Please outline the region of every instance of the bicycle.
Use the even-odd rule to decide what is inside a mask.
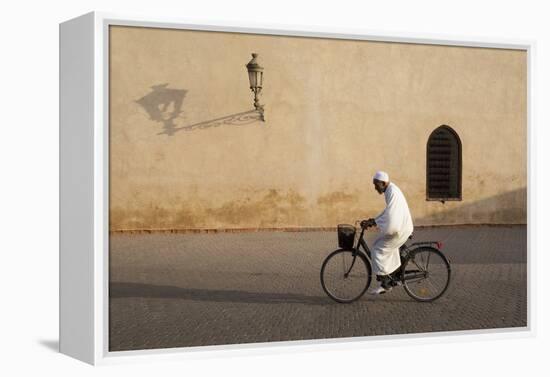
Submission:
[[[327,256],[322,265],[320,275],[322,288],[328,296],[339,303],[350,303],[359,299],[366,291],[370,285],[372,278],[372,265],[371,252],[364,238],[365,230],[369,227],[361,227],[361,232],[355,245],[357,230],[355,226],[346,224],[341,224],[337,227],[339,248]],[[401,261],[401,266],[393,273],[389,275],[391,287],[402,285],[408,295],[415,300],[421,302],[431,302],[442,296],[446,291],[450,283],[451,273],[450,259],[441,252],[442,242],[429,241],[427,242],[417,242],[410,245],[402,245],[399,249]],[[412,234],[409,239],[413,238]]]

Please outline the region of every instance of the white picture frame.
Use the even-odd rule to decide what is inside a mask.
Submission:
[[[108,341],[108,289],[109,207],[108,198],[109,178],[108,123],[109,117],[108,34],[110,25],[133,26],[277,35],[427,44],[523,50],[527,52],[528,70],[528,145],[532,145],[532,81],[534,41],[452,37],[446,36],[367,32],[363,30],[333,29],[292,26],[205,22],[204,24],[191,23],[186,20],[154,17],[148,18],[117,14],[92,12],[60,24],[60,352],[91,364],[105,364],[141,360],[220,356],[231,351],[231,354],[246,353],[292,352],[297,348],[335,348],[375,346],[385,342],[459,341],[481,334],[493,339],[534,336],[533,301],[533,254],[530,248],[533,229],[528,225],[527,263],[528,267],[528,327],[521,328],[409,335],[305,341],[150,350],[109,352]],[[532,151],[528,150],[528,187],[532,188],[531,159]],[[532,224],[533,212],[530,189],[528,195],[528,224]]]

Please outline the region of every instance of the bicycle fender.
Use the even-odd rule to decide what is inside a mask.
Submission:
[[[409,249],[420,247],[431,247],[436,249],[439,250],[438,246],[437,248],[438,242],[434,241],[424,241],[422,242],[415,242],[408,246]]]
[[[433,241],[429,241],[427,242],[418,242],[413,244],[409,246],[409,252],[412,256],[418,249],[423,248],[429,248],[433,249],[437,251],[446,259],[450,266],[451,260],[449,256],[442,252],[437,246],[437,242]]]

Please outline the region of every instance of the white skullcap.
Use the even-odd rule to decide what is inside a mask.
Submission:
[[[389,176],[386,172],[382,171],[377,171],[374,176],[373,179],[374,179],[385,182],[389,182]]]

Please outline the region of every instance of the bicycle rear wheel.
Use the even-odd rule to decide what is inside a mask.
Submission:
[[[372,270],[370,264],[364,256],[360,253],[355,253],[351,250],[346,250],[340,249],[333,252],[327,257],[323,263],[320,274],[322,287],[328,296],[340,303],[349,303],[354,301],[361,297],[370,285],[372,274]]]
[[[438,250],[429,247],[412,250],[405,262],[403,277],[404,288],[408,295],[417,301],[426,302],[433,301],[442,296],[448,288],[450,282],[451,272],[450,264],[446,257]]]

